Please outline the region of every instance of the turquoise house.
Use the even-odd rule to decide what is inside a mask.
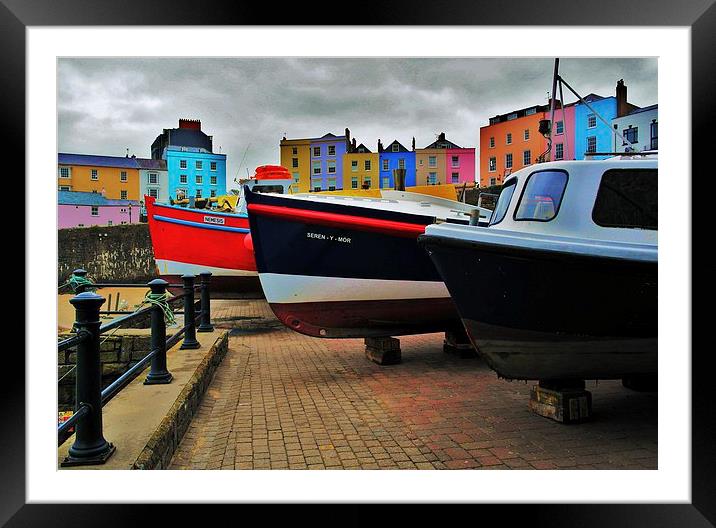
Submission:
[[[169,196],[174,199],[185,197],[205,198],[226,194],[226,155],[213,153],[199,147],[168,146],[164,152],[168,175],[168,186]]]

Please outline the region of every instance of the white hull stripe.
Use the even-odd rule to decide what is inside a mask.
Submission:
[[[268,273],[260,273],[259,276],[266,299],[271,303],[293,303],[351,301],[399,300],[442,298],[449,298],[449,292],[443,282],[347,278],[295,275]]]
[[[215,276],[256,276],[257,272],[253,271],[216,267],[197,264],[186,263],[168,260],[156,259],[156,263],[160,274],[165,275],[199,274],[200,272],[207,271],[211,272]]]

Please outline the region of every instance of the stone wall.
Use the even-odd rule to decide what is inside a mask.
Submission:
[[[157,276],[148,224],[130,224],[126,225],[103,226],[63,229],[58,229],[58,285],[64,284],[74,269],[83,268],[87,270],[90,278],[95,282],[145,282]]]

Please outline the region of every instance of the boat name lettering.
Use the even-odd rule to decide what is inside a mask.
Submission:
[[[320,233],[307,232],[307,238],[317,239],[330,241],[351,244],[351,237],[328,235]]]
[[[220,217],[208,216],[204,216],[204,222],[206,223],[224,225],[225,223],[225,219]]]

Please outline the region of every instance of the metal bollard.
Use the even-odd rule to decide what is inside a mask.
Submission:
[[[164,318],[164,313],[160,306],[153,306],[151,312],[151,334],[150,345],[152,351],[157,350],[151,361],[150,371],[147,376],[144,382],[145,385],[160,384],[167,384],[171,382],[172,378],[172,374],[167,370],[166,349],[166,324]],[[155,279],[147,283],[151,290],[152,294],[165,294],[168,282],[162,279]]]
[[[73,270],[73,275],[79,277],[86,278],[87,272],[87,271],[81,268],[80,268]],[[78,291],[75,293],[83,293],[89,285],[78,285]]]
[[[196,338],[196,332],[195,317],[196,319],[194,300],[194,276],[190,274],[186,274],[182,276],[184,284],[184,318],[185,328],[184,339],[180,349],[193,349],[200,348],[200,344]]]
[[[99,310],[106,299],[93,292],[83,292],[70,299],[70,303],[76,308],[76,324],[78,332],[88,333],[88,337],[77,345],[76,381],[76,412],[82,407],[87,407],[89,412],[76,423],[75,440],[61,466],[71,466],[104,464],[115,451],[115,446],[103,438],[102,423],[101,380],[100,345],[100,330]]]
[[[212,332],[214,328],[211,323],[210,300],[210,279],[212,274],[209,272],[200,272],[201,288],[201,320],[200,325],[197,330],[200,332]]]

